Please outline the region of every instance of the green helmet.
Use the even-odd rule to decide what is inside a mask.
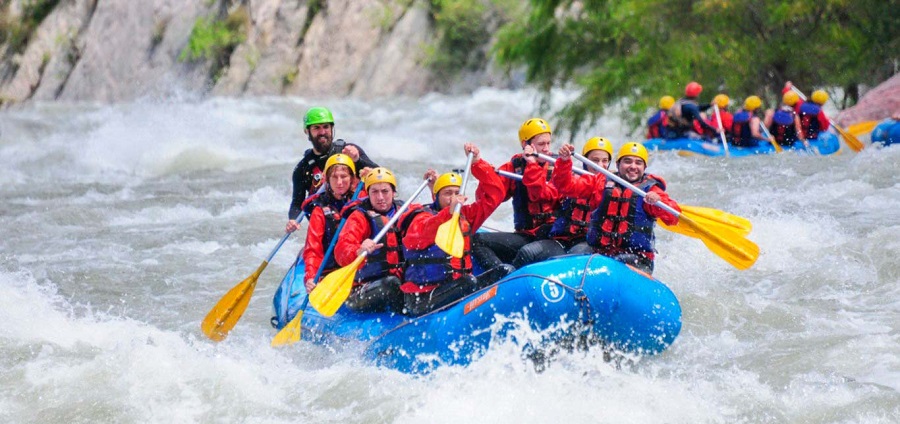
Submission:
[[[312,125],[327,123],[334,124],[334,119],[332,114],[327,108],[323,107],[311,107],[307,112],[304,119],[306,128]]]

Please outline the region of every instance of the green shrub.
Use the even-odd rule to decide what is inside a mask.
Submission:
[[[490,36],[483,16],[487,10],[487,5],[481,0],[431,0],[433,18],[437,34],[436,49],[431,50],[429,60],[434,69],[447,71],[454,73],[465,68],[480,65],[484,59],[483,48]]]
[[[229,65],[230,57],[236,47],[246,39],[246,29],[249,18],[245,9],[241,7],[231,14],[224,20],[218,20],[202,17],[197,19],[191,33],[188,43],[179,55],[180,61],[208,60],[213,62],[209,73],[214,81],[219,79]]]
[[[8,43],[8,50],[16,54],[24,51],[34,31],[53,10],[59,2],[59,0],[33,0],[24,2],[22,9],[22,16],[13,18],[9,17],[8,10],[9,4],[4,5],[6,8],[0,16],[0,44]]]

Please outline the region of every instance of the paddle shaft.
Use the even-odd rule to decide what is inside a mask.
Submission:
[[[318,283],[320,277],[324,270],[327,260],[332,253],[338,239],[339,234],[343,228],[346,221],[346,217],[344,217],[339,224],[334,235],[331,240],[329,246],[323,256],[322,261],[319,266],[313,280],[314,282]],[[357,186],[353,195],[350,201],[355,201],[364,186],[364,182],[360,181]],[[308,295],[300,309],[303,310],[306,308],[308,301]],[[296,292],[291,294],[292,296],[296,294]]]
[[[720,110],[718,105],[713,105],[714,111],[717,121],[719,130],[719,134],[723,145],[726,157],[730,156],[728,144],[725,137],[724,128],[721,118]]]
[[[539,153],[538,154],[538,158],[544,161],[551,162],[552,164],[557,159],[551,156]],[[583,169],[575,168],[573,167],[572,171],[577,174],[582,175],[594,175],[591,172]]]
[[[647,193],[635,186],[629,183],[617,175],[598,165],[579,154],[573,153],[574,157],[596,170],[602,173],[616,182],[628,188],[642,197],[646,197]],[[666,204],[661,202],[653,203],[653,205],[661,208],[676,217],[680,217],[682,215],[673,208]]]
[[[465,167],[465,172],[459,192],[461,195],[464,194],[471,171],[471,166],[474,156],[474,152],[469,152],[467,157],[467,161]],[[458,202],[453,211],[453,214],[456,214],[460,212],[462,204]]]
[[[511,172],[497,169],[496,171],[499,175],[515,180],[521,181],[523,177],[521,175]]]

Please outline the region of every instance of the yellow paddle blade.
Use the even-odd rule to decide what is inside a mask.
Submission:
[[[745,236],[749,234],[749,230],[745,230],[728,226],[715,221],[708,220],[698,216],[690,216],[691,219],[698,224],[707,228],[708,230],[716,232],[721,231],[730,231],[741,236]],[[687,224],[679,220],[678,224],[671,226],[667,224],[660,219],[657,219],[657,223],[664,229],[676,233],[695,238],[701,238],[700,234]]]
[[[333,316],[348,297],[352,288],[353,282],[358,268],[365,258],[365,254],[361,254],[352,263],[328,274],[314,289],[309,296],[309,302],[320,314],[326,317]]]
[[[684,215],[681,215],[679,221],[684,221],[685,224],[692,228],[707,247],[713,252],[738,269],[743,270],[747,269],[753,265],[759,256],[759,248],[755,243],[732,231],[720,228],[716,229],[706,227],[692,220]]]
[[[846,131],[854,136],[858,136],[872,132],[879,123],[879,121],[864,121],[847,127]]]
[[[840,127],[833,123],[832,125],[844,139],[847,145],[852,149],[857,152],[861,151],[865,147],[863,143],[858,140],[856,136],[847,132]]]
[[[292,344],[298,342],[301,338],[301,323],[304,310],[300,309],[294,318],[274,336],[271,342],[271,347],[276,347],[288,344]]]
[[[783,149],[780,145],[774,138],[770,136],[768,139],[778,154],[779,153],[783,153]]]
[[[212,340],[217,342],[224,340],[228,333],[236,324],[246,309],[256,285],[259,276],[269,262],[264,261],[252,275],[235,286],[225,294],[206,316],[201,324],[201,328],[204,334]]]
[[[686,157],[692,157],[697,155],[693,152],[684,150],[678,150],[677,153],[679,156]]]
[[[455,258],[461,258],[464,252],[465,242],[459,224],[459,216],[461,212],[457,209],[449,220],[439,226],[435,238],[435,244],[444,251]]]
[[[749,234],[752,228],[752,223],[748,219],[719,210],[706,207],[684,205],[680,205],[683,213],[688,214],[689,218],[696,220],[700,218],[720,224],[724,226],[730,227],[737,232],[743,235]]]

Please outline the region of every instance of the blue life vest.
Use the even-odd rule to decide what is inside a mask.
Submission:
[[[817,139],[819,132],[823,130],[820,125],[818,118],[818,114],[821,112],[821,107],[813,102],[807,101],[800,105],[798,116],[799,115],[801,126],[805,134],[807,139]]]
[[[648,132],[648,138],[666,138],[667,134],[667,128],[668,122],[667,111],[661,110],[647,120]]]
[[[794,119],[795,115],[793,111],[789,108],[782,107],[775,111],[772,119],[772,123],[769,129],[776,141],[783,146],[792,146],[798,139]]]
[[[609,180],[606,185],[600,204],[591,214],[591,221],[587,236],[587,243],[603,254],[615,254],[621,252],[638,254],[648,252],[654,252],[655,237],[653,232],[655,220],[644,211],[644,198],[613,181]],[[665,183],[657,177],[645,175],[643,180],[636,186],[646,192],[653,186],[658,185],[665,189]]]
[[[464,242],[464,252],[462,258],[453,258],[434,243],[424,249],[409,249],[404,246],[403,251],[406,264],[404,275],[405,280],[421,286],[436,285],[452,281],[462,276],[472,274],[471,251],[471,228],[464,216],[460,215],[459,223]],[[420,213],[427,213],[433,215],[438,215],[433,204],[420,209]],[[405,223],[404,228],[408,226],[415,214],[411,214],[404,218]]]

